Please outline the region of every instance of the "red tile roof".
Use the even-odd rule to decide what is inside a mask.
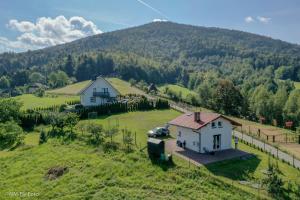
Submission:
[[[194,117],[194,113],[186,113],[176,118],[169,122],[170,126],[171,125],[179,126],[189,128],[196,130],[200,129],[205,126],[209,123],[221,117],[229,121],[234,125],[240,126],[240,124],[228,118],[216,113],[209,113],[201,112],[200,115],[200,121],[198,122],[196,122]]]

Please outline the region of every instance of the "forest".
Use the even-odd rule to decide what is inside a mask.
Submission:
[[[215,28],[198,27],[167,22],[156,22],[137,27],[96,35],[69,43],[40,50],[26,52],[17,54],[8,52],[0,55],[0,88],[2,93],[9,91],[11,95],[17,95],[26,92],[26,86],[32,84],[39,83],[51,88],[61,87],[70,83],[91,79],[96,75],[109,76],[117,76],[123,79],[138,82],[161,84],[178,84],[197,92],[197,97],[190,97],[189,102],[226,114],[258,121],[262,120],[266,123],[282,126],[288,121],[293,121],[293,128],[299,127],[300,118],[300,90],[295,89],[293,81],[300,81],[300,46],[273,39],[266,37],[238,31]]]

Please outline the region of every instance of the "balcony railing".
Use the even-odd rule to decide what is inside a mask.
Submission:
[[[93,92],[93,96],[96,97],[109,98],[110,97],[110,93],[108,92]]]

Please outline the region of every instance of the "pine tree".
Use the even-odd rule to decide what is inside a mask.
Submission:
[[[71,55],[68,55],[66,63],[64,67],[64,69],[67,75],[70,77],[74,75],[74,65],[73,60]]]
[[[39,143],[40,144],[46,143],[47,141],[47,135],[45,131],[43,129],[40,134]]]

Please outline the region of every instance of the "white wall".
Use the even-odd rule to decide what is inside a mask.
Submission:
[[[221,136],[221,145],[220,150],[224,150],[229,149],[231,148],[232,132],[232,125],[230,122],[223,118],[218,118],[220,119],[215,120],[216,128],[212,128],[211,123],[208,124],[200,130],[201,134],[201,153],[205,153],[203,149],[204,148],[205,148],[209,151],[214,151],[213,146],[213,136],[216,135],[220,134]],[[222,123],[222,127],[218,127],[218,121],[221,121]]]
[[[195,151],[199,152],[199,144],[200,146],[199,139],[199,134],[192,131],[194,130],[182,127],[177,127],[177,140],[181,141],[183,143],[185,140],[186,144],[186,148]],[[179,136],[179,132],[181,132],[181,136]]]
[[[200,149],[200,153],[205,153],[204,148],[209,151],[214,151],[213,146],[213,136],[216,135],[220,134],[221,136],[221,145],[220,150],[224,150],[229,149],[231,148],[232,130],[232,126],[230,122],[223,118],[218,118],[220,119],[215,120],[216,128],[212,128],[211,123],[208,124],[204,127],[196,132],[195,132],[191,129],[180,127],[177,126],[177,140],[182,141],[180,142],[186,141],[186,148],[195,151],[199,152],[199,148]],[[222,127],[218,127],[218,121],[222,121]],[[181,136],[180,138],[178,134],[180,130],[181,132]],[[199,140],[199,133],[201,137]],[[199,142],[200,139],[200,144]]]
[[[109,84],[102,78],[97,78],[97,80],[88,88],[82,93],[80,97],[81,103],[84,106],[93,106],[100,105],[106,103],[107,103],[107,99],[99,97],[96,97],[96,102],[92,102],[91,103],[90,98],[93,97],[93,88],[96,88],[96,92],[102,92],[102,88],[108,88],[108,92],[109,92],[111,97],[116,97],[118,94],[118,92]]]

